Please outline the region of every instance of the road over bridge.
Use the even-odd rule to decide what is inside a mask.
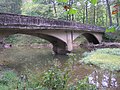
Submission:
[[[36,36],[44,39],[49,41],[53,46],[53,51],[57,54],[59,54],[69,52],[73,50],[73,41],[78,37],[81,35],[85,36],[87,40],[91,43],[97,44],[102,42],[102,37],[105,31],[105,28],[100,27],[92,25],[83,24],[76,22],[61,20],[49,19],[40,17],[28,16],[14,14],[4,13],[0,13],[0,41],[1,45],[3,42],[3,38],[13,34],[24,34]]]

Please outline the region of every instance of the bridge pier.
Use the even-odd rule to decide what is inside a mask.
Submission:
[[[58,41],[53,41],[55,42],[51,44],[53,44],[53,50],[55,54],[65,54],[69,51],[66,50],[66,43],[65,43]]]
[[[55,52],[55,54],[66,54],[70,52],[73,50],[73,33],[71,31],[65,32],[63,31],[63,32],[59,32],[60,34],[57,35],[55,32],[53,36],[59,38],[55,40],[54,42],[51,43],[53,44],[53,50]],[[62,33],[62,34],[61,34]]]
[[[66,40],[67,46],[67,51],[69,51],[69,52],[73,50],[73,33],[71,32],[67,32],[67,36],[66,34],[67,37],[66,38],[67,42]]]
[[[59,47],[53,46],[53,50],[55,54],[61,54],[59,55],[63,54],[66,54],[68,51],[65,49]]]

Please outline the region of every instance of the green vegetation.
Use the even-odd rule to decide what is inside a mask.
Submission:
[[[0,12],[3,12],[20,14],[34,16],[38,16],[46,18],[69,20],[70,21],[76,21],[85,24],[90,24],[105,27],[109,29],[106,29],[106,33],[114,33],[116,31],[113,26],[117,26],[116,27],[119,33],[120,31],[119,26],[120,21],[119,16],[120,18],[120,11],[119,7],[120,0],[104,0],[106,1],[100,0],[10,0],[12,1],[6,0],[0,0]],[[116,39],[116,37],[111,38],[112,36],[111,34],[109,35],[105,35],[106,39],[106,40],[111,41],[120,41],[119,38]],[[16,37],[12,36],[14,37],[10,37],[7,39],[14,40],[14,43],[18,43],[15,41],[17,41]],[[118,37],[120,37],[120,35],[116,34],[117,38]],[[19,35],[18,38],[21,38],[21,35]],[[40,43],[35,40],[34,42],[38,43]],[[25,44],[27,42],[26,40]],[[24,38],[26,39],[25,36]],[[22,43],[24,43],[23,41]]]
[[[4,72],[3,76],[0,78],[0,89],[3,90],[11,90],[17,86],[17,82],[18,78],[16,74],[11,71],[7,71],[9,72]]]
[[[92,64],[97,66],[103,69],[107,69],[111,71],[116,71],[114,70],[119,71],[120,69],[120,49],[114,49],[116,48],[112,49],[106,48],[108,49],[100,49],[93,51],[89,53],[84,53],[84,58],[82,59],[85,64]]]
[[[87,77],[82,80],[78,81],[76,85],[70,85],[70,86],[69,90],[97,90],[96,86],[94,85],[89,84],[88,82],[88,78]]]
[[[0,90],[97,90],[96,86],[92,85],[88,83],[88,79],[87,77],[84,79],[79,81],[75,84],[71,84],[67,83],[69,82],[70,75],[69,77],[69,72],[67,71],[63,71],[57,67],[54,67],[46,71],[41,75],[36,75],[30,74],[29,76],[25,75],[23,75],[23,74],[19,76],[13,71],[8,71],[4,72],[0,78]]]
[[[120,31],[118,30],[113,33],[105,33],[104,38],[103,36],[104,41],[109,42],[120,42]]]
[[[22,0],[0,0],[0,12],[4,13],[2,12],[7,13],[11,13],[20,14],[21,12]]]
[[[25,15],[38,16],[44,17],[45,19],[45,17],[48,18],[53,18],[54,16],[52,9],[52,5],[50,4],[45,5],[45,4],[34,3],[28,2],[30,3],[24,3],[24,5],[22,7],[22,14]],[[28,7],[29,7],[29,8],[28,9]]]
[[[0,79],[0,90],[34,90],[34,89],[38,90],[42,90],[44,89],[39,89],[42,87],[38,87],[38,84],[36,79],[36,83],[31,82],[31,78],[29,81],[26,75],[20,75],[20,77],[13,71],[6,71],[6,73],[5,71]]]
[[[5,41],[7,43],[13,44],[16,45],[28,45],[38,43],[36,44],[40,44],[43,43],[41,44],[49,43],[49,42],[45,40],[38,37],[28,35],[20,34],[14,34],[16,35],[12,35],[6,38]]]
[[[67,81],[69,80],[68,71],[61,71],[59,68],[55,67],[48,70],[48,71],[43,74],[43,79],[42,84],[43,86],[48,88],[48,90],[66,90],[67,88]]]
[[[24,2],[21,7],[22,14],[26,15],[39,16],[50,18],[53,18],[67,20],[72,20],[87,24],[91,24],[101,26],[108,27],[112,25],[116,25],[119,26],[119,12],[117,8],[116,12],[117,11],[115,14],[109,13],[108,14],[109,10],[111,12],[115,10],[116,8],[113,7],[119,3],[119,0],[114,0],[110,1],[106,0],[104,2],[101,0],[47,0],[43,1],[39,0],[30,0],[31,2],[24,0],[23,0]],[[113,8],[115,8],[114,9],[110,9]],[[108,1],[108,5],[107,3]],[[107,8],[108,7],[110,8]]]

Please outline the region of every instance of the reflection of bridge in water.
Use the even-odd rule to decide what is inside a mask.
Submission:
[[[102,39],[102,35],[104,34],[105,29],[101,27],[90,25],[81,24],[76,22],[66,21],[62,20],[48,19],[39,17],[27,16],[14,14],[0,13],[0,42],[2,45],[3,39],[3,38],[13,34],[24,34],[36,36],[44,39],[49,41],[53,46],[53,50],[56,54],[59,53],[64,53],[69,52],[73,50],[73,41],[78,37],[81,35],[85,36],[87,40],[91,43],[92,43],[96,44],[101,43]]]

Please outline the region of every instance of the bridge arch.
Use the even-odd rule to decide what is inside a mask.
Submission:
[[[98,44],[100,43],[98,39],[94,34],[88,33],[82,33],[83,36],[87,39],[89,43]]]
[[[53,45],[53,50],[55,54],[65,54],[67,51],[67,46],[66,42],[65,42],[59,38],[57,38],[57,37],[45,34],[40,34],[37,36],[48,41]]]
[[[41,33],[37,34],[39,33],[11,33],[4,36],[7,37],[11,35],[18,34],[29,35],[41,38],[42,39],[44,39],[51,43],[53,46],[53,50],[55,54],[65,54],[67,51],[67,46],[66,42],[65,42],[62,40],[56,37],[49,35]]]
[[[98,44],[101,42],[101,38],[99,41],[99,36],[97,34],[91,33],[93,34],[85,32],[83,33],[76,33],[73,40],[74,41],[79,37],[81,37],[81,35],[84,36],[89,43]]]

